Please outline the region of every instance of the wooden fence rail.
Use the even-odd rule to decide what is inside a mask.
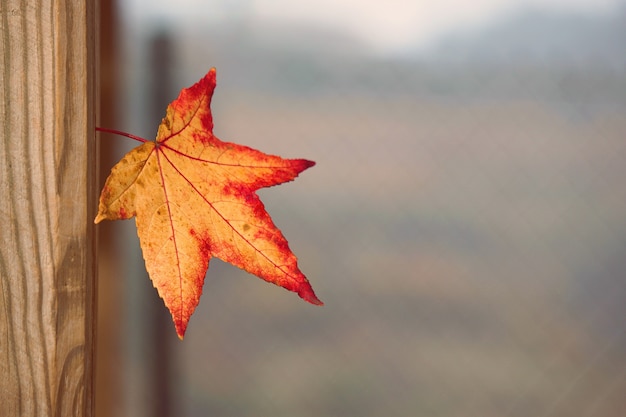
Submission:
[[[95,240],[93,220],[97,193],[95,189],[96,151],[94,130],[96,114],[96,66],[97,0],[3,0],[0,4],[0,170],[0,416],[93,416],[93,358],[95,311]]]

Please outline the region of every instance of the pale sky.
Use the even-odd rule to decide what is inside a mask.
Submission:
[[[519,9],[527,8],[588,13],[609,13],[617,7],[626,4],[625,0],[411,0],[196,0],[126,0],[119,2],[130,24],[153,20],[179,22],[203,20],[209,23],[234,17],[244,16],[274,21],[286,21],[294,23],[319,26],[348,33],[376,50],[383,52],[397,50],[410,45],[423,45],[444,33],[477,25]]]

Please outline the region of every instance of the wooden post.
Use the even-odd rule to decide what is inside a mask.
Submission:
[[[93,221],[97,196],[95,188],[96,158],[95,131],[96,103],[96,66],[97,0],[3,0],[0,4],[0,149],[0,416],[93,416],[93,358],[95,311],[95,241]]]

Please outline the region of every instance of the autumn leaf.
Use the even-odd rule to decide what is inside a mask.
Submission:
[[[213,135],[213,123],[210,104],[215,85],[216,69],[211,69],[204,78],[190,88],[183,89],[178,98],[169,105],[154,142],[130,136],[145,143],[130,151],[113,169],[102,190],[96,221],[136,218],[136,225],[146,267],[153,284],[171,313],[178,336],[183,339],[190,317],[198,304],[210,259],[215,257],[241,268],[267,281],[294,292],[311,304],[322,305],[297,264],[297,259],[289,248],[287,240],[273,222],[255,191],[292,180],[302,171],[314,165],[312,161],[301,159],[286,159],[266,154],[248,147],[222,141]]]

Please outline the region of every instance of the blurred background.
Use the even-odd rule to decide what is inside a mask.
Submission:
[[[282,417],[343,416],[624,417],[626,405],[626,2],[615,0],[441,0],[339,1],[200,0],[102,0],[102,125],[153,139],[168,102],[216,66],[218,84],[212,103],[216,136],[284,157],[314,159],[318,164],[291,183],[259,191],[268,211],[284,233],[324,307],[313,307],[296,296],[215,259],[211,261],[199,307],[192,317],[184,341],[179,341],[168,313],[145,272],[133,221],[101,223],[97,389],[97,416],[265,416]],[[115,162],[136,144],[122,137],[100,134],[102,183]]]

